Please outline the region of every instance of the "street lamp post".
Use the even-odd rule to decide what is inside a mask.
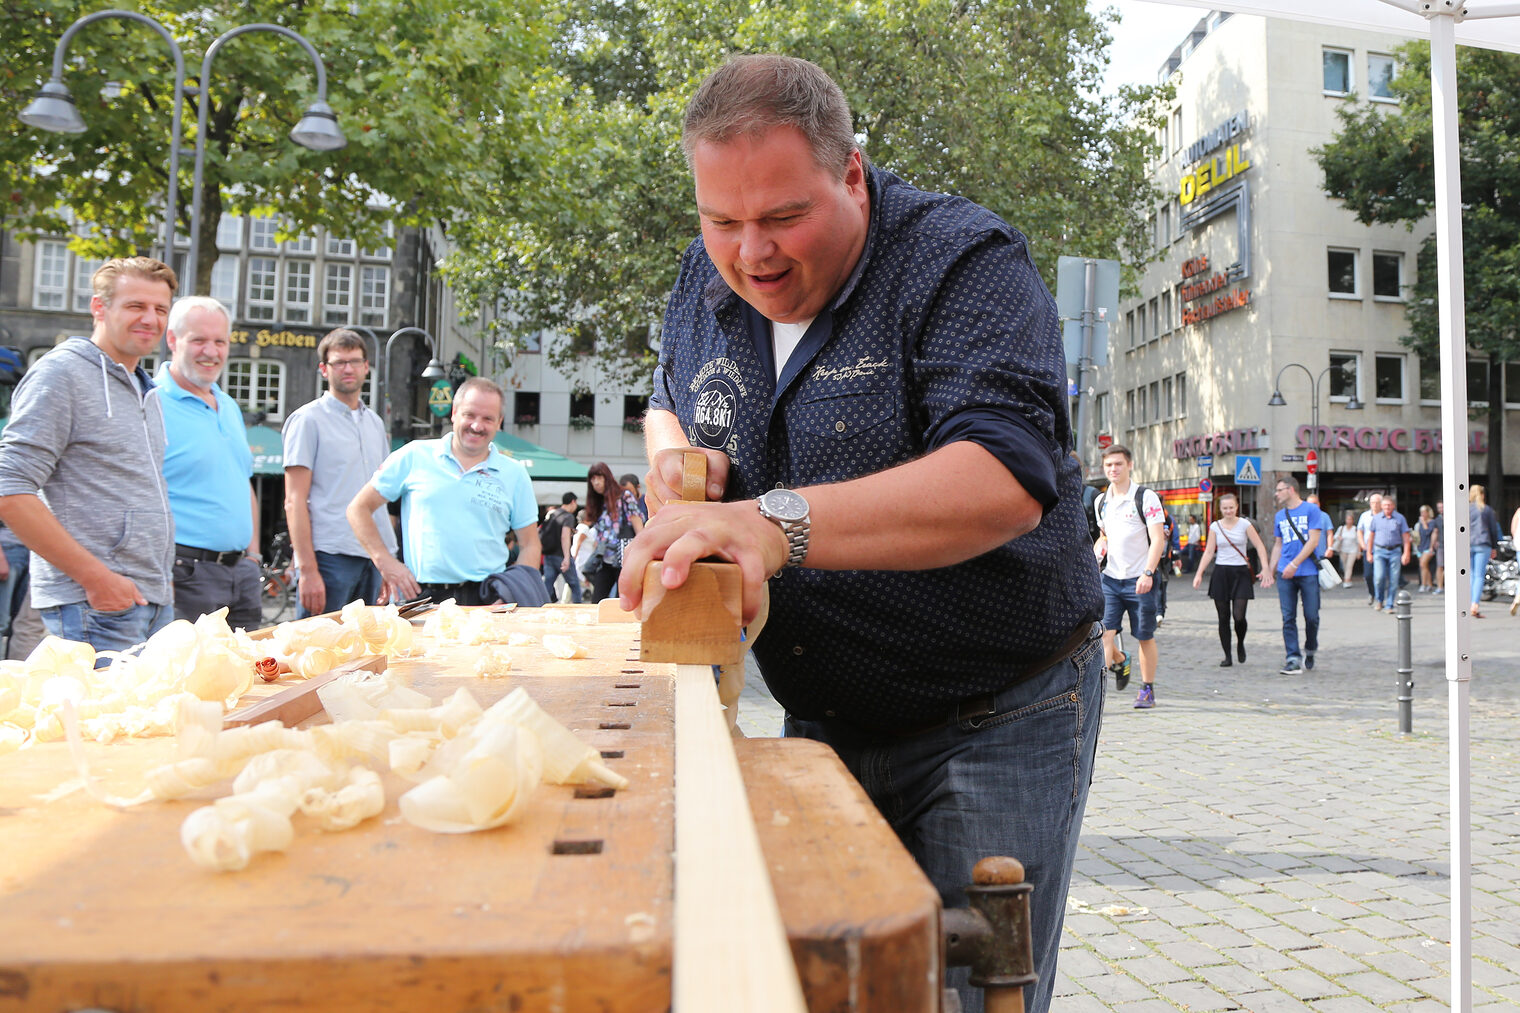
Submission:
[[[379,362],[379,390],[382,412],[388,438],[391,432],[391,423],[390,392],[387,381],[388,377],[388,366],[392,345],[400,337],[411,334],[419,334],[427,341],[431,355],[430,361],[419,376],[424,379],[436,379],[446,375],[446,370],[437,357],[437,341],[426,329],[414,326],[406,326],[398,329],[392,333],[386,342]]]
[[[168,181],[166,188],[163,241],[164,261],[171,262],[175,227],[178,169],[181,146],[185,67],[182,51],[173,37],[163,25],[142,13],[112,9],[88,14],[78,19],[66,30],[55,47],[51,77],[18,117],[24,124],[53,132],[84,133],[86,125],[77,110],[74,100],[62,80],[65,54],[72,38],[80,29],[93,22],[109,18],[122,18],[147,25],[161,36],[173,54],[175,65]]]
[[[1335,364],[1328,366],[1316,377],[1309,368],[1297,362],[1290,362],[1280,369],[1274,381],[1274,390],[1267,404],[1274,407],[1288,405],[1281,393],[1281,375],[1290,368],[1297,368],[1305,372],[1311,382],[1311,427],[1310,450],[1315,449],[1315,444],[1318,439],[1319,425],[1319,406],[1320,384],[1331,371],[1341,371],[1345,369],[1344,364]],[[1346,405],[1347,410],[1361,410],[1363,406],[1353,389]],[[1317,488],[1317,474],[1311,472],[1308,477],[1308,488]]]
[[[347,143],[327,102],[325,65],[311,43],[297,32],[279,25],[261,23],[239,26],[224,33],[205,51],[198,88],[186,88],[183,53],[164,25],[140,13],[113,9],[89,14],[77,20],[65,32],[55,47],[51,77],[20,115],[21,122],[43,130],[79,134],[87,129],[62,78],[66,49],[74,34],[90,23],[107,18],[121,18],[145,24],[155,30],[171,48],[176,66],[173,100],[168,183],[166,189],[163,246],[163,261],[171,263],[175,235],[178,170],[181,150],[183,100],[186,94],[199,95],[198,127],[194,151],[193,194],[190,228],[190,252],[182,279],[182,291],[194,294],[199,243],[199,227],[209,106],[207,90],[212,59],[223,44],[238,35],[254,31],[270,31],[298,41],[316,66],[317,96],[289,135],[294,142],[311,150],[326,151],[343,147]]]

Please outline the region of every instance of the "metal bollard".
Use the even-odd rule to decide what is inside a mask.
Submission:
[[[1412,665],[1412,594],[1406,590],[1398,590],[1395,599],[1395,610],[1398,627],[1397,682],[1400,733],[1412,733],[1413,670]]]

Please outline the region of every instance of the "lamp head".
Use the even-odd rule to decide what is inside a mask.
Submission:
[[[434,357],[420,375],[422,378],[431,380],[440,378],[445,376],[447,372],[443,364]]]
[[[289,135],[294,142],[310,150],[321,151],[337,150],[346,146],[347,141],[338,125],[336,115],[326,102],[318,100],[311,103],[300,120]]]
[[[1365,407],[1363,402],[1358,399],[1354,393],[1349,396],[1344,408],[1352,411],[1361,410]]]
[[[1279,390],[1274,390],[1268,402],[1268,406],[1285,406],[1287,403],[1281,394]]]
[[[86,127],[66,86],[59,80],[53,79],[43,85],[36,96],[19,115],[20,120],[27,125],[49,131],[76,134],[85,132]]]

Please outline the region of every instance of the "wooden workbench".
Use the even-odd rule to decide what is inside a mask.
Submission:
[[[673,666],[638,662],[638,624],[579,625],[573,619],[578,609],[523,610],[497,619],[503,630],[567,634],[590,649],[590,659],[551,658],[538,643],[515,649],[512,678],[482,681],[469,674],[477,648],[441,648],[391,667],[436,701],[463,684],[486,706],[518,685],[598,750],[631,784],[612,795],[544,785],[519,823],[485,833],[438,836],[401,821],[395,800],[408,784],[385,774],[388,802],[381,816],[345,833],[322,834],[296,816],[296,839],[287,853],[260,855],[241,873],[209,873],[193,866],[178,842],[184,816],[216,794],[117,812],[79,791],[44,801],[75,776],[64,743],[54,743],[0,757],[0,1010],[323,1010],[476,1010],[659,1011],[670,1007],[673,901]],[[941,948],[937,895],[830,749],[806,741],[759,739],[737,743],[754,819],[811,1011],[933,1011],[939,1007]],[[145,770],[172,758],[172,739],[86,746],[92,770],[113,794],[136,794]]]

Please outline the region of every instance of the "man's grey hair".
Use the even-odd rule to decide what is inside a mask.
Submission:
[[[197,309],[219,312],[225,318],[230,331],[231,325],[230,313],[226,306],[216,299],[208,296],[193,295],[181,298],[173,304],[168,318],[167,329],[179,337],[185,319],[190,312]]]
[[[848,165],[850,154],[858,150],[849,105],[842,90],[819,66],[803,59],[773,54],[735,55],[703,81],[688,104],[682,131],[682,143],[689,170],[695,148],[700,142],[726,143],[739,136],[756,136],[776,126],[794,126],[808,140],[817,165],[842,177]]]
[[[493,393],[498,397],[502,413],[505,413],[505,391],[500,385],[485,377],[473,376],[463,381],[454,393],[452,404],[456,409],[469,390],[480,390]]]

